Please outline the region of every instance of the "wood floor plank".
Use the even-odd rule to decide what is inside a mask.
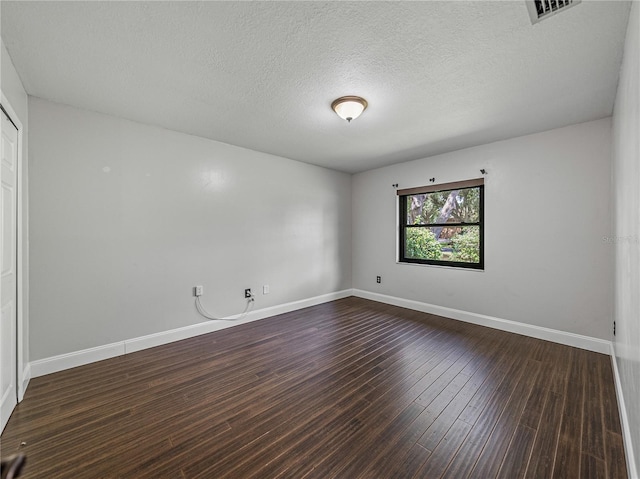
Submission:
[[[460,420],[456,420],[446,433],[443,439],[438,444],[426,460],[422,468],[413,477],[417,479],[424,479],[437,478],[442,475],[457,452],[459,447],[467,436],[471,428],[469,424]]]
[[[458,375],[432,403],[427,407],[425,412],[433,419],[418,442],[426,449],[432,451],[436,448],[439,443],[475,394],[486,380],[488,375],[492,374],[494,370],[488,367],[483,367],[476,370],[472,376],[468,377],[462,374]]]
[[[570,479],[580,474],[581,452],[581,426],[582,428],[581,416],[574,416],[565,412],[562,416],[562,423],[561,423],[555,462],[554,464],[553,477],[560,479]],[[570,403],[566,399],[565,404]]]
[[[527,374],[523,374],[514,391],[513,390],[480,455],[471,474],[477,477],[496,477],[503,459],[518,425],[527,400],[540,372],[536,361],[531,361],[527,367]]]
[[[569,479],[580,475],[582,442],[583,413],[587,375],[586,370],[586,351],[572,349],[570,353],[571,358],[570,362],[568,379],[565,394],[553,473],[553,478],[564,479]]]
[[[628,475],[624,453],[624,446],[622,436],[614,432],[608,430],[606,440],[607,445],[606,458],[607,475],[609,479],[626,479]]]
[[[426,450],[416,442],[403,458],[403,461],[399,462],[388,470],[388,472],[382,475],[377,475],[367,476],[370,478],[394,478],[398,479],[405,478],[411,478],[420,470],[422,466],[431,455],[431,451]]]
[[[339,442],[336,438],[323,434],[312,433],[311,435],[306,437],[304,441],[297,446],[293,451],[289,451],[289,454],[312,454],[321,448],[323,454],[327,454],[332,451],[341,447],[345,443]],[[279,477],[285,469],[287,474],[285,477],[299,477],[303,475],[300,469],[301,464],[296,464],[297,470],[290,465],[282,464],[285,460],[284,458],[278,458],[271,464],[269,472],[273,471],[274,476],[269,475],[268,477]],[[414,362],[405,364],[405,368],[419,370],[418,363]],[[392,439],[388,438],[385,442],[385,448],[395,443]],[[397,365],[396,361],[385,368],[384,373],[388,372],[390,368]],[[379,397],[382,390],[378,389],[376,393]],[[360,424],[361,420],[357,418],[353,418]],[[366,384],[371,387],[372,381]],[[411,444],[415,443],[414,439]]]
[[[587,357],[587,370],[588,378],[586,382],[585,405],[583,412],[583,437],[582,448],[585,453],[601,460],[605,460],[605,447],[604,443],[605,431],[603,420],[604,414],[602,407],[603,403],[602,398],[601,383],[598,376],[602,373],[601,363],[599,356],[594,354]]]
[[[607,479],[606,466],[604,461],[589,454],[583,452],[581,459],[581,479]]]
[[[497,478],[504,479],[517,479],[525,477],[529,460],[533,447],[536,434],[535,430],[521,423],[517,426],[511,442],[503,459]]]
[[[74,479],[137,478],[347,479],[507,477],[607,477],[614,479],[627,477],[611,364],[607,356],[359,298],[351,297],[34,379],[1,436],[3,456],[20,451],[28,456],[23,478]]]
[[[442,477],[454,479],[466,477],[470,477],[476,465],[483,469],[487,467],[496,467],[495,475],[503,457],[500,457],[498,465],[491,462],[487,464],[480,459],[486,444],[494,430],[504,410],[509,404],[513,394],[519,390],[519,384],[526,384],[525,369],[520,361],[514,361],[497,389],[485,399],[484,409],[477,413],[477,419],[465,441],[449,465]],[[490,456],[491,452],[487,450],[485,458]],[[500,438],[498,430],[495,441]],[[484,477],[475,475],[471,477]]]
[[[562,421],[563,397],[552,391],[549,392],[538,428],[538,433],[536,436],[531,459],[525,477],[535,479],[551,478],[553,473],[556,454],[556,450]]]
[[[344,477],[363,478],[367,477],[366,469],[372,460],[379,456],[383,456],[385,452],[392,452],[386,447],[389,442],[393,442],[397,437],[401,435],[424,409],[421,405],[414,402],[407,406],[404,410],[390,421],[377,435],[377,440],[364,451],[356,457],[349,460],[345,467],[339,470],[333,477]]]
[[[371,477],[391,477],[393,471],[404,471],[400,478],[410,474],[405,471],[416,470],[408,467],[407,463],[424,463],[425,458],[429,456],[431,451],[420,447],[415,447],[416,440],[427,438],[433,450],[455,421],[461,410],[465,408],[480,384],[489,381],[493,374],[499,371],[499,362],[494,360],[503,349],[504,339],[493,335],[485,337],[479,336],[483,339],[477,351],[479,358],[474,367],[465,367],[459,375],[472,375],[470,379],[441,413],[440,401],[446,394],[440,395],[414,422],[396,442],[389,443],[389,453],[381,456],[375,461],[362,473]],[[424,457],[418,458],[415,454],[423,454],[427,453]]]
[[[536,431],[538,427],[543,410],[548,397],[549,390],[543,386],[544,379],[540,379],[533,387],[526,404],[519,422],[524,426],[526,426]],[[541,373],[538,378],[544,378]]]

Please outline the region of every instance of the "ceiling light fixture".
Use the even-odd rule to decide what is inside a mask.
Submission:
[[[333,101],[331,106],[338,116],[347,121],[350,122],[361,115],[363,111],[367,108],[368,102],[363,98],[356,96],[344,96]]]

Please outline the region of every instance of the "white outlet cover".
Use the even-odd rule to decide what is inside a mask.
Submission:
[[[263,293],[264,295],[269,294],[269,289],[270,291],[269,285],[263,285]]]

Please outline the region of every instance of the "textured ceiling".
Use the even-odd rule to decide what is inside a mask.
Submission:
[[[34,96],[348,172],[354,172],[606,116],[612,112],[630,3],[586,1],[533,27],[524,1],[424,2],[18,2],[1,1],[2,38],[28,93]],[[332,99],[353,94],[367,98],[370,107],[349,125],[330,110]]]

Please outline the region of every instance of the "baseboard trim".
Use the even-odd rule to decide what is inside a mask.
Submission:
[[[362,298],[402,307],[479,325],[532,337],[605,354],[610,354],[611,342],[605,340],[518,322],[441,306],[422,302],[395,297],[358,289],[353,289],[353,295]]]
[[[258,320],[320,304],[347,297],[352,295],[352,290],[345,290],[323,295],[252,311],[244,319],[238,320],[241,315],[237,315],[226,317],[219,321],[209,321],[171,330],[148,335],[125,341],[125,354],[161,345],[220,330]]]
[[[638,479],[638,472],[634,458],[635,458],[633,447],[631,431],[626,408],[616,359],[615,348],[612,341],[610,351],[611,359],[619,414],[622,427],[623,437],[628,476],[631,479]]]
[[[209,321],[100,346],[29,362],[25,371],[30,371],[30,377],[24,383],[24,392],[29,379],[114,357],[146,349],[262,319],[343,298],[354,296],[458,320],[559,343],[605,354],[611,354],[611,342],[599,339],[479,314],[357,289],[349,289],[253,311],[241,320],[236,320],[240,315],[230,316],[218,321]]]
[[[208,321],[170,330],[83,350],[33,361],[29,363],[30,377],[37,377],[130,353],[201,335],[277,315],[352,296],[352,290],[349,289],[252,311],[241,320],[236,319],[241,315],[230,316],[218,321]]]
[[[31,364],[27,363],[23,370],[21,387],[18,392],[18,402],[22,401],[26,390],[31,379]]]
[[[30,362],[32,374],[33,378],[72,368],[122,355],[125,353],[124,342],[118,342],[73,352],[42,359]]]

